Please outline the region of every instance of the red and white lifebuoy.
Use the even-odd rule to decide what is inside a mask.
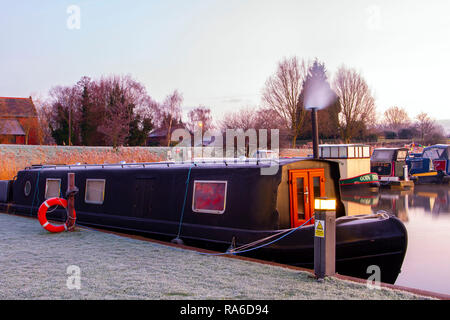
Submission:
[[[38,219],[43,228],[50,232],[55,233],[57,233],[68,230],[67,223],[65,223],[62,225],[56,226],[49,223],[46,216],[47,211],[49,207],[57,205],[61,205],[62,207],[67,208],[67,200],[60,198],[50,198],[42,203],[38,211]],[[73,213],[74,215],[73,219],[74,218],[76,217],[75,211],[75,209]]]

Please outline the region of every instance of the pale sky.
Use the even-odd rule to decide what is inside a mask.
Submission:
[[[429,113],[435,119],[450,119],[448,79],[450,72],[450,0],[417,1],[413,0],[313,0],[274,1],[254,0],[166,0],[162,1],[89,0],[60,0],[20,1],[0,0],[0,96],[12,96],[27,97],[31,94],[45,96],[51,87],[57,85],[73,85],[83,76],[98,78],[103,75],[118,74],[129,74],[145,85],[150,96],[159,101],[176,88],[183,93],[185,110],[200,105],[211,107],[216,120],[225,112],[243,107],[260,105],[261,92],[267,78],[273,74],[279,61],[284,57],[296,56],[307,60],[317,58],[325,63],[331,78],[341,64],[354,68],[362,74],[374,92],[378,114],[395,105],[406,108],[412,118],[421,111]],[[73,16],[67,10],[73,4],[80,9],[79,29],[68,28],[68,20]]]

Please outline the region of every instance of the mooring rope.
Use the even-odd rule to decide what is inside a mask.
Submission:
[[[230,250],[230,252],[238,251],[246,249],[263,242],[268,240],[272,238],[280,235],[286,232],[288,232],[292,230],[292,228],[290,229],[286,229],[272,235],[258,240],[252,242],[238,247]]]
[[[206,255],[216,256],[234,254],[238,254],[247,252],[259,249],[266,246],[270,245],[280,240],[301,228],[311,221],[315,217],[312,217],[309,219],[301,225],[295,228],[284,230],[276,234],[253,242],[234,249],[229,250],[223,253],[208,253],[198,252],[199,254]],[[274,240],[256,247],[248,249],[243,250],[240,248],[249,246],[252,244],[256,244],[267,240],[275,236],[280,234],[285,233],[286,231],[287,233]]]
[[[181,213],[179,224],[178,231],[176,239],[179,239],[181,232],[182,224],[184,213],[187,197],[189,186],[191,171],[193,166],[192,165],[189,169],[187,178],[186,183],[186,185],[184,199],[182,208]]]

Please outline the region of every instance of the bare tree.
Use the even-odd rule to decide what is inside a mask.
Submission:
[[[433,119],[431,119],[427,113],[422,112],[416,116],[416,127],[420,135],[421,142],[424,144],[431,144],[440,142],[444,137],[442,133],[444,132],[443,128],[436,123]]]
[[[175,121],[181,120],[182,110],[181,105],[183,101],[182,94],[176,90],[167,96],[164,101],[159,110],[161,119],[164,119],[160,126],[161,127],[167,127],[167,146],[170,146],[171,134],[172,128]]]
[[[106,144],[112,146],[116,148],[125,144],[126,138],[129,134],[127,126],[129,122],[128,115],[122,103],[118,103],[109,108],[105,118],[102,125],[98,126],[98,131],[104,134],[104,139]]]
[[[39,144],[54,144],[55,142],[51,134],[51,130],[50,130],[49,126],[52,116],[52,108],[51,103],[41,96],[42,95],[32,94],[33,98],[33,102],[36,108],[38,119],[39,127],[37,132],[38,136]]]
[[[269,78],[266,82],[262,94],[262,99],[263,103],[266,107],[274,110],[284,122],[284,124],[289,130],[292,136],[292,147],[295,147],[297,137],[301,131],[306,112],[303,105],[300,101],[299,97],[302,90],[302,86],[307,74],[308,67],[304,60],[299,62],[296,56],[291,58],[286,58],[279,62],[278,67],[274,75]]]
[[[256,150],[258,138],[256,128],[258,120],[258,112],[256,108],[252,107],[246,107],[239,110],[225,114],[219,125],[222,131],[225,135],[226,150],[227,156],[231,157],[235,156],[244,155],[248,156]]]
[[[204,135],[205,131],[212,129],[212,119],[211,112],[210,108],[208,108],[204,106],[200,106],[195,108],[188,113],[188,117],[189,121],[187,125],[189,130],[193,132],[197,130],[199,128],[201,128],[202,137]]]
[[[77,144],[78,124],[80,120],[79,105],[80,97],[77,86],[57,86],[51,88],[49,92],[50,100],[51,101],[53,118],[50,123],[52,131],[59,130],[62,132],[66,130],[60,125],[64,122],[64,126],[67,126],[67,132],[63,136],[61,133],[61,140],[69,145]]]
[[[384,123],[386,127],[392,130],[397,132],[401,129],[406,127],[410,125],[410,120],[408,115],[406,111],[402,108],[396,107],[398,106],[394,106],[389,108],[384,112]]]
[[[270,108],[254,107],[245,107],[236,111],[226,113],[218,125],[224,134],[228,129],[233,129],[235,130],[242,129],[242,133],[247,133],[247,136],[251,136],[254,133],[256,137],[258,147],[267,148],[272,145],[272,129],[278,130],[277,139],[277,146],[290,146],[289,129],[286,128],[284,120],[280,117],[276,111]],[[250,141],[245,140],[245,147],[250,151],[249,145]],[[261,129],[265,130],[265,133],[260,131]],[[248,151],[247,154],[252,155]]]
[[[272,109],[263,107],[256,110],[255,129],[265,129],[267,133],[266,139],[267,143],[267,147],[272,144],[272,130],[278,130],[278,147],[289,148],[292,142],[291,143],[290,133],[289,129],[284,125],[286,123],[279,116],[277,112]],[[261,140],[260,132],[258,130],[258,141],[262,141]],[[261,148],[260,144],[257,145]]]
[[[245,131],[249,129],[255,129],[257,125],[258,117],[258,113],[256,108],[246,107],[239,110],[233,112],[229,112],[224,115],[223,119],[218,123],[223,132],[227,129],[241,129]]]
[[[341,134],[341,136],[347,143],[359,133],[357,132],[365,131],[367,127],[375,123],[375,101],[367,84],[363,77],[353,69],[349,69],[344,66],[339,68],[333,82],[333,88],[339,98],[341,107],[341,112],[339,115],[339,123]]]
[[[433,127],[433,122],[427,113],[422,112],[416,116],[417,123],[416,121],[416,126],[419,132],[421,141],[423,142],[424,140],[425,135],[433,130],[434,126]]]
[[[256,127],[254,128],[261,129],[278,129],[284,133],[284,134],[288,134],[288,130],[285,128],[283,119],[281,118],[275,110],[269,108],[265,108],[263,107],[256,110]]]
[[[109,104],[107,108],[105,117],[102,124],[98,127],[98,131],[105,135],[105,141],[107,145],[111,145],[115,148],[124,144],[129,133],[130,116],[124,93],[116,82],[116,84],[109,98]]]

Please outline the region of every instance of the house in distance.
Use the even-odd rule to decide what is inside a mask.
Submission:
[[[39,133],[38,135],[39,125],[37,112],[31,97],[24,98],[0,97],[0,144],[33,144],[31,145],[39,144]]]

